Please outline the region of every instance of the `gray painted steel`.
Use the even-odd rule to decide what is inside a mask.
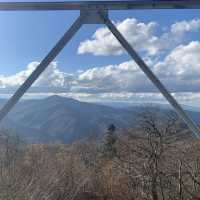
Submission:
[[[128,53],[152,82],[158,89],[163,95],[175,110],[177,113],[187,125],[188,127],[197,138],[200,138],[200,130],[199,128],[186,114],[182,108],[178,103],[168,91],[165,87],[160,81],[149,68],[146,64],[138,54],[131,46],[126,40],[123,36],[117,29],[114,25],[110,20],[110,19],[101,14],[100,14],[105,23],[109,29]]]
[[[139,9],[195,9],[200,8],[200,1],[198,0],[134,0],[130,1],[77,1],[49,2],[1,2],[0,5],[0,10],[11,10],[9,11],[16,10],[22,11],[29,10],[73,10],[90,9],[95,10],[99,9],[112,10],[118,10]]]
[[[104,22],[102,20],[101,16],[99,14],[100,11],[103,15],[104,13],[104,16],[108,17],[108,11],[106,10],[98,10],[98,13],[97,10],[81,10],[80,12],[80,16],[84,15],[86,16],[84,22],[82,23],[87,24],[103,24]]]
[[[0,111],[0,123],[2,120],[15,105],[24,94],[31,86],[36,80],[40,75],[54,59],[65,46],[80,28],[83,23],[84,17],[85,16],[82,16],[77,19],[69,29],[57,43],[47,55],[41,62],[33,72],[28,78],[20,87],[15,93],[8,101]]]

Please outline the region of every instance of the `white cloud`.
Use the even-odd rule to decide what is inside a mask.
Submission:
[[[151,87],[151,85],[148,81],[144,81],[147,80],[143,73],[139,68],[134,61],[128,61],[117,65],[111,65],[98,68],[91,68],[82,73],[78,76],[78,83],[79,83],[76,87],[76,91],[80,91],[78,90],[85,91],[102,92],[123,91],[138,91],[141,87],[141,85],[148,90],[149,86]]]
[[[193,103],[200,105],[200,41],[193,41],[179,45],[179,42],[187,32],[196,31],[200,29],[200,19],[195,19],[188,21],[183,21],[177,22],[171,25],[168,32],[163,33],[160,37],[153,35],[157,24],[153,22],[146,23],[142,23],[133,18],[117,23],[118,28],[138,51],[143,51],[147,50],[148,55],[153,55],[161,50],[168,49],[169,53],[161,61],[159,57],[146,56],[146,62],[164,84],[172,91],[175,98],[182,103],[186,104]],[[72,74],[66,73],[60,70],[57,62],[52,62],[35,83],[34,87],[47,87],[51,88],[44,93],[40,93],[40,96],[53,95],[57,88],[64,88],[65,93],[60,94],[63,96],[75,98],[84,101],[116,101],[139,102],[163,102],[164,99],[161,94],[155,92],[155,88],[135,63],[134,61],[127,61],[120,64],[89,68],[86,70],[80,70]],[[102,28],[97,30],[91,39],[81,43],[78,49],[79,53],[92,53],[96,55],[118,55],[123,53],[123,49],[106,28]],[[0,88],[10,88],[19,86],[24,82],[37,66],[40,62],[32,62],[22,71],[10,76],[0,75]],[[38,94],[27,94],[28,98],[33,97]],[[175,44],[176,48],[172,48]]]
[[[196,31],[200,29],[200,19],[193,19],[189,21],[184,20],[179,22],[174,23],[171,27],[171,32],[175,35],[179,36],[183,36],[186,32]]]
[[[60,71],[56,62],[51,63],[45,71],[36,82],[34,86],[41,87],[49,87],[49,90],[41,90],[47,92],[64,91],[74,93],[97,94],[103,93],[142,92],[155,92],[157,90],[144,74],[134,61],[127,61],[117,65],[111,65],[99,67],[94,67],[84,71],[78,71],[73,74],[68,74]],[[200,91],[199,85],[200,85],[200,41],[194,41],[184,45],[180,45],[172,50],[162,61],[154,61],[150,58],[146,58],[146,62],[164,84],[173,92],[191,92]],[[26,79],[37,66],[39,62],[32,62],[27,66],[26,70],[20,72],[14,75],[8,76],[0,75],[0,86],[6,88],[18,86],[23,83]],[[59,88],[63,88],[63,90],[59,90]],[[38,92],[40,90],[33,90]]]
[[[120,22],[115,23],[118,29],[124,36],[131,45],[138,51],[147,53],[149,55],[155,55],[161,52],[166,49],[171,49],[182,42],[184,35],[188,32],[196,31],[200,29],[200,19],[194,19],[187,21],[186,20],[177,22],[173,24],[168,28],[169,30],[158,35],[154,34],[157,26],[157,23],[154,22],[144,23],[138,21],[134,18],[128,18]],[[110,32],[106,27],[104,28],[100,28],[96,30],[91,39],[86,39],[85,41],[81,42],[78,48],[78,54],[90,53],[94,55],[120,55],[125,52],[119,43]]]
[[[128,18],[121,22],[115,23],[118,29],[124,36],[137,50],[144,51],[148,51],[149,54],[154,54],[158,51],[159,47],[158,39],[154,34],[155,29],[157,24],[154,22],[145,23],[139,22],[134,18]],[[91,53],[95,55],[120,55],[123,53],[123,49],[119,43],[110,32],[107,28],[100,28],[93,34],[92,39],[88,39],[80,44],[78,50],[78,54]]]
[[[157,90],[139,68],[133,61],[128,61],[117,65],[111,65],[98,68],[91,68],[79,74],[78,79],[78,85],[75,86],[75,91],[81,91],[97,93],[106,92],[124,92],[152,92]],[[159,78],[166,86],[170,91],[177,92],[191,92],[200,91],[199,87],[200,83],[200,41],[193,41],[185,45],[180,45],[172,50],[163,60],[155,63],[147,59],[146,62]]]
[[[175,91],[199,91],[200,77],[200,42],[198,41],[193,41],[186,45],[181,45],[177,47],[173,50],[171,52],[163,61],[156,64],[154,69],[156,74],[158,74],[170,88],[170,89],[174,88]]]
[[[67,74],[63,72],[61,72],[58,68],[58,63],[56,62],[52,62],[47,68],[40,76],[36,82],[35,81],[34,86],[54,87],[60,87],[65,86],[69,84],[70,85],[73,81],[73,75],[71,74]],[[0,87],[2,88],[18,86],[22,84],[30,75],[35,69],[39,64],[39,62],[31,62],[27,67],[26,69],[14,75],[7,76],[3,75],[0,75]]]

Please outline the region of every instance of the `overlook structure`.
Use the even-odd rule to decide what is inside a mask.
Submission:
[[[175,110],[180,117],[187,125],[190,130],[191,130],[195,137],[200,138],[200,129],[184,111],[180,105],[151,70],[144,61],[118,30],[109,18],[109,10],[113,10],[148,9],[200,9],[200,0],[134,0],[130,1],[81,1],[73,2],[66,1],[68,2],[8,2],[10,3],[2,2],[0,4],[0,11],[46,11],[53,10],[51,11],[68,10],[80,10],[80,15],[59,41],[56,44],[27,79],[19,88],[11,98],[7,102],[0,111],[0,123],[8,113],[11,110],[24,94],[38,78],[40,75],[48,66],[60,52],[75,34],[79,30],[83,24],[105,24],[112,33],[132,58],[136,62],[140,68],[157,88],[171,105]]]

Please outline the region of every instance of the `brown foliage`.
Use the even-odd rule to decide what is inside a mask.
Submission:
[[[87,200],[119,200],[123,199],[132,200],[200,200],[200,142],[190,138],[180,138],[181,132],[185,131],[180,128],[178,119],[172,115],[164,116],[162,119],[149,111],[141,114],[137,128],[127,131],[119,136],[116,145],[117,152],[115,156],[110,160],[104,157],[98,150],[99,142],[93,139],[77,142],[70,145],[58,144],[45,144],[25,145],[14,139],[3,135],[0,139],[0,200]]]

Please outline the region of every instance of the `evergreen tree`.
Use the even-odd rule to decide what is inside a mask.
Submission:
[[[111,158],[115,157],[117,151],[116,148],[117,136],[115,132],[116,128],[112,123],[111,126],[110,124],[107,130],[107,133],[105,135],[103,139],[101,147],[101,151],[104,157],[108,158],[109,159],[113,159]]]

